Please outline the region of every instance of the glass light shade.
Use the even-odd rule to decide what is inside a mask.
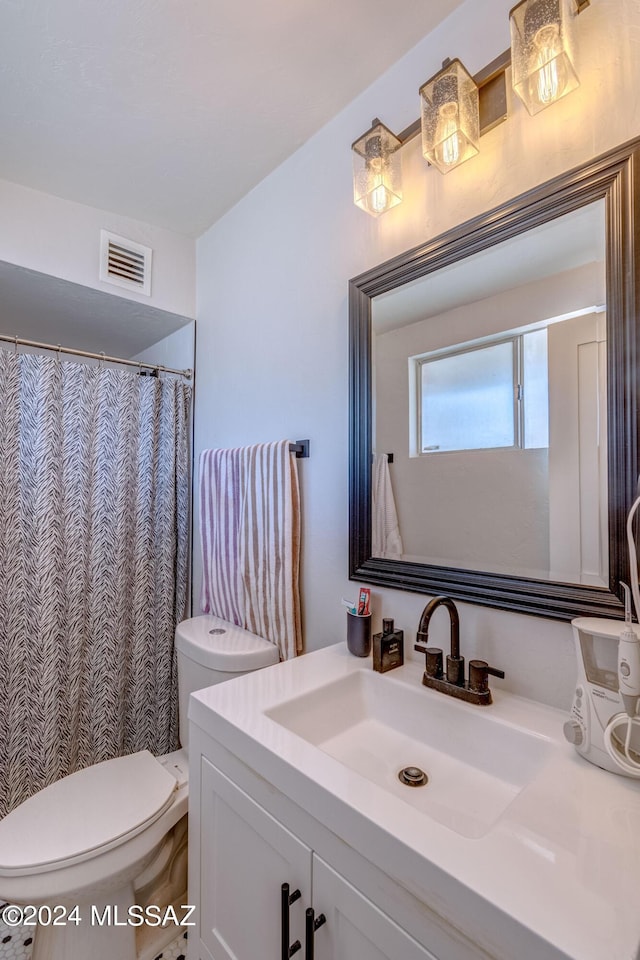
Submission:
[[[578,87],[579,81],[573,65],[573,30],[576,13],[575,0],[523,0],[510,11],[512,74],[513,88],[532,116]]]
[[[402,199],[400,156],[398,152],[401,142],[384,124],[374,121],[374,125],[352,145],[354,192],[354,203],[375,218],[400,203]]]
[[[454,59],[420,88],[422,143],[424,157],[444,174],[479,153],[479,98],[477,85],[459,60]]]

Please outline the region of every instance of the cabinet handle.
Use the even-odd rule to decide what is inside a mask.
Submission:
[[[314,935],[316,930],[326,923],[326,917],[322,912],[316,919],[314,915],[314,909],[310,907],[306,909],[305,922],[305,960],[314,960]]]
[[[289,945],[290,933],[290,926],[289,907],[301,897],[301,893],[299,889],[294,890],[290,895],[290,888],[288,883],[283,883],[281,887],[281,960],[289,960],[301,947],[300,941],[296,940],[293,944]]]

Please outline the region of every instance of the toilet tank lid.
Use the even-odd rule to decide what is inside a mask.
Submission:
[[[221,618],[205,613],[179,623],[176,629],[176,648],[182,654],[203,666],[221,672],[238,673],[262,668],[278,662],[279,656],[277,647],[265,639],[247,630]]]
[[[161,815],[170,804],[178,782],[147,750],[105,761],[83,769],[48,786],[21,804],[0,821],[0,876],[45,871],[63,863],[78,862],[91,856],[94,851],[114,847],[140,832]]]

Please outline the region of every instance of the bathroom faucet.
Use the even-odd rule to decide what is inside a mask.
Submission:
[[[450,653],[447,657],[446,675],[449,682],[454,683],[464,682],[464,658],[460,658],[459,631],[459,617],[457,609],[452,599],[446,596],[437,596],[430,601],[423,610],[420,620],[417,633],[417,640],[427,645],[429,627],[432,616],[438,607],[443,606],[448,610],[450,619]],[[440,653],[440,675],[442,672],[442,651],[437,648],[430,648]]]
[[[426,654],[426,668],[423,677],[423,684],[439,691],[474,704],[487,705],[493,703],[488,684],[488,675],[504,678],[504,672],[489,666],[485,660],[471,660],[469,664],[469,682],[465,683],[465,659],[460,655],[459,632],[459,618],[457,609],[452,599],[446,596],[436,596],[425,606],[418,625],[416,650]],[[443,606],[448,610],[450,619],[450,652],[446,659],[446,676],[443,670],[443,649],[428,646],[428,635],[430,622],[434,612],[439,606]]]

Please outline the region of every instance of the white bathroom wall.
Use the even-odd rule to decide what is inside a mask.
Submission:
[[[117,214],[65,200],[0,179],[0,260],[89,287],[146,305],[188,317],[195,316],[195,243],[193,239]],[[100,232],[101,228],[152,248],[152,288],[150,297],[99,281]]]
[[[311,439],[311,458],[300,462],[304,518],[302,572],[306,650],[312,650],[345,638],[345,613],[339,598],[356,594],[356,585],[347,580],[348,368],[347,280],[392,255],[436,235],[640,133],[640,11],[637,0],[595,0],[578,19],[580,89],[532,119],[518,102],[511,102],[509,120],[481,139],[481,155],[445,177],[425,165],[415,140],[403,150],[405,202],[375,222],[352,203],[350,143],[378,116],[394,130],[401,130],[418,116],[418,86],[438,69],[444,57],[459,56],[473,74],[509,46],[508,13],[512,0],[469,0],[197,241],[197,378],[195,456],[205,447],[244,444],[282,437]],[[507,672],[504,687],[558,706],[568,706],[576,668],[569,625],[461,603],[462,648],[466,657],[481,655]],[[374,616],[393,616],[405,632],[409,652],[425,596],[389,590],[375,590]],[[434,637],[445,646],[448,624],[444,612],[434,619]],[[195,552],[197,598],[200,563],[198,547]],[[353,56],[366,56],[353,37]]]
[[[135,355],[132,359],[143,362],[160,365],[177,369],[193,369],[194,365],[195,339],[195,323],[193,322],[177,330],[173,333],[152,345],[147,349]]]

